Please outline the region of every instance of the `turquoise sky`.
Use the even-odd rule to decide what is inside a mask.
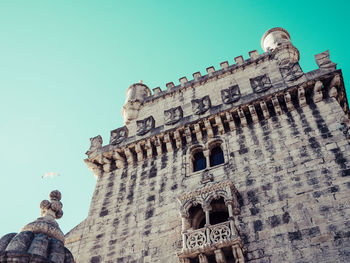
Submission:
[[[261,54],[260,39],[266,30],[273,27],[280,26],[288,30],[294,44],[300,51],[302,69],[306,72],[317,68],[313,55],[330,49],[331,58],[343,71],[346,87],[350,87],[350,77],[349,38],[350,30],[348,1],[159,1],[87,1],[48,1],[33,1],[0,0],[0,159],[1,165],[0,212],[0,236],[10,232],[18,232],[20,228],[40,215],[39,202],[47,198],[50,190],[59,189],[63,194],[64,216],[59,222],[63,232],[67,232],[86,217],[96,180],[84,164],[85,153],[89,147],[89,138],[100,134],[107,144],[110,131],[123,125],[120,111],[125,99],[125,92],[129,85],[141,80],[152,89],[158,86],[164,89],[167,82],[173,81],[177,85],[179,77],[186,76],[192,80],[192,73],[200,70],[204,75],[206,67],[213,66],[219,69],[219,63],[228,60],[231,65],[236,56],[242,55],[246,60],[249,51],[257,49]],[[42,174],[56,171],[60,176],[42,179]]]

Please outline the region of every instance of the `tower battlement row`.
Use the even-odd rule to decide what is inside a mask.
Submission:
[[[244,60],[237,56],[235,65],[230,65],[226,62],[221,63],[221,70],[215,71],[213,67],[207,68],[208,75],[202,77],[199,72],[193,74],[195,80],[189,81],[184,77],[180,79],[180,85],[176,86],[172,83],[168,83],[166,92],[160,91],[152,95],[150,90],[144,83],[137,83],[130,86],[127,90],[126,101],[122,110],[125,126],[112,131],[109,145],[102,147],[102,137],[98,136],[91,139],[91,147],[87,153],[88,157],[85,161],[97,176],[105,171],[124,167],[142,160],[181,148],[185,145],[191,145],[193,141],[198,142],[212,138],[216,135],[235,130],[237,126],[242,126],[275,116],[281,115],[283,111],[290,111],[296,108],[305,106],[307,101],[318,101],[324,98],[335,97],[341,105],[345,113],[349,114],[343,81],[340,72],[335,75],[327,74],[336,70],[336,64],[330,60],[328,51],[316,55],[315,59],[320,68],[308,73],[304,73],[299,66],[299,52],[292,44],[289,33],[284,28],[274,28],[267,31],[262,37],[261,46],[266,52],[260,55],[255,51],[250,52],[250,59]]]
[[[207,68],[207,75],[202,76],[199,72],[193,73],[193,80],[180,77],[180,84],[168,83],[165,92],[157,88],[152,91],[143,83],[132,84],[127,90],[126,101],[122,110],[125,126],[112,130],[109,143],[104,146],[101,135],[92,138],[85,162],[97,179],[88,217],[65,236],[66,244],[78,262],[208,263],[309,262],[348,262],[350,209],[349,195],[350,183],[350,131],[349,110],[342,73],[331,60],[328,50],[314,56],[319,68],[305,73],[299,65],[300,51],[292,44],[290,34],[284,28],[272,28],[263,35],[261,42],[264,53],[259,55],[256,51],[249,52],[250,58],[245,60],[239,55],[232,66],[226,61],[220,64],[221,69]]]

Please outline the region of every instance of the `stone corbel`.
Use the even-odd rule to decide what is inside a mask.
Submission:
[[[277,115],[281,115],[282,114],[282,110],[279,103],[277,96],[273,96],[275,97],[272,97],[272,103],[274,107],[275,111]]]
[[[137,159],[139,163],[140,162],[142,161],[144,157],[143,156],[142,143],[140,142],[136,144],[135,147],[135,151],[137,155]]]
[[[194,125],[194,131],[196,135],[197,140],[198,142],[202,142],[203,136],[202,138],[202,133],[200,125],[197,123],[195,124]]]
[[[253,123],[257,123],[259,121],[254,105],[250,105],[248,106],[249,110],[250,114],[251,114]]]
[[[334,76],[330,83],[330,89],[328,93],[329,95],[329,97],[333,97],[336,98],[338,94],[337,86],[338,87],[339,87],[341,83],[341,80],[339,75],[338,74]]]
[[[154,140],[155,146],[156,146],[157,154],[160,155],[163,153],[162,148],[161,142],[161,138],[158,136],[156,136]]]
[[[207,119],[205,119],[204,122],[205,127],[207,132],[208,138],[213,138],[214,136],[214,135],[210,121]]]
[[[247,125],[247,121],[244,113],[242,109],[238,109],[238,115],[240,119],[242,127],[248,126]]]
[[[133,165],[134,161],[133,155],[131,151],[128,147],[125,148],[125,152],[126,160],[128,165]]]
[[[189,127],[185,127],[185,131],[186,141],[189,146],[192,142],[192,140],[191,131]]]
[[[173,150],[170,138],[170,135],[169,134],[165,134],[164,137],[164,141],[166,145],[167,152],[172,152]]]
[[[299,87],[298,90],[298,95],[299,103],[300,107],[302,107],[306,106],[307,102],[306,104],[305,91],[303,87]]]
[[[179,130],[176,130],[174,133],[174,137],[176,145],[177,148],[180,149],[182,148],[182,141],[181,134]]]
[[[112,167],[112,160],[108,158],[104,157],[103,160],[103,171],[107,173],[111,171]]]
[[[234,131],[236,128],[236,126],[233,118],[230,112],[226,112],[226,118],[229,125],[230,131]]]
[[[294,106],[292,102],[291,96],[289,92],[287,92],[284,94],[284,98],[288,111],[292,111],[294,110]]]
[[[151,141],[152,140],[148,139],[145,144],[146,154],[147,154],[147,158],[149,158],[149,159],[153,157],[153,154]]]
[[[265,119],[269,119],[270,118],[270,114],[269,112],[265,101],[261,101],[260,104],[261,110],[262,108],[263,115]]]
[[[112,156],[116,163],[116,167],[119,168],[124,168],[125,164],[125,160],[124,159],[120,154],[118,151],[115,151]]]
[[[220,115],[216,115],[218,116],[215,116],[215,122],[218,128],[219,135],[220,133],[221,135],[224,134],[225,131],[224,128]]]
[[[315,84],[313,91],[314,91],[313,98],[314,103],[316,103],[320,101],[322,101],[323,96],[322,93],[322,87],[323,85],[321,81],[317,81]]]

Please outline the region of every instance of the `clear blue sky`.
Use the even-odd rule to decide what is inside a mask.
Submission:
[[[349,36],[350,32],[349,13],[349,1],[156,1],[149,0],[145,1],[67,1],[33,1],[0,0],[0,92],[0,154],[1,170],[0,199],[0,236],[10,232],[18,232],[21,227],[40,215],[39,202],[47,197],[51,190],[58,189],[63,193],[64,217],[58,221],[63,231],[67,232],[86,217],[96,180],[84,164],[85,153],[89,147],[89,138],[100,134],[107,144],[110,130],[123,126],[120,111],[125,99],[125,92],[129,85],[141,80],[152,89],[158,86],[164,89],[167,82],[177,83],[182,75],[192,79],[192,73],[199,70],[205,75],[205,68],[212,65],[218,69],[220,62],[228,60],[231,65],[237,55],[248,59],[248,52],[256,49],[261,53],[260,40],[265,30],[278,26],[288,29],[294,44],[300,51],[302,69],[306,72],[317,68],[313,55],[329,49],[332,59],[343,71],[346,87],[350,88]],[[42,175],[49,172],[58,172],[60,176],[42,179]]]

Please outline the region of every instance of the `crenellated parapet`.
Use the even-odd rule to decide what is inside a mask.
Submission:
[[[275,28],[266,32],[262,39],[262,47],[266,52],[260,55],[255,51],[249,52],[250,58],[244,61],[241,56],[235,58],[236,65],[229,65],[227,61],[221,63],[221,69],[215,71],[214,67],[207,67],[207,75],[203,76],[198,72],[193,74],[194,80],[188,81],[186,77],[180,78],[180,85],[175,86],[173,82],[168,83],[166,92],[156,88],[152,96],[148,86],[141,83],[130,86],[127,92],[127,99],[123,109],[123,114],[126,125],[111,132],[110,144],[103,147],[100,135],[91,139],[91,147],[87,153],[88,157],[85,162],[95,175],[99,176],[103,173],[133,165],[141,161],[185,148],[195,144],[204,142],[221,135],[294,110],[312,103],[317,103],[323,100],[332,98],[336,99],[348,117],[349,110],[344,88],[341,71],[336,69],[336,64],[330,60],[328,50],[315,56],[316,62],[319,68],[304,74],[299,65],[299,52],[293,45],[287,31],[281,28]]]
[[[349,116],[349,111],[340,71],[338,74],[326,74],[316,80],[307,81],[298,86],[291,87],[279,92],[224,111],[213,112],[210,116],[199,119],[176,128],[154,133],[147,137],[137,140],[136,136],[126,137],[128,132],[126,126],[111,132],[114,138],[108,146],[102,146],[102,140],[100,136],[91,139],[91,149],[87,152],[88,158],[84,161],[97,177],[103,172],[107,172],[117,169],[136,164],[141,161],[179,150],[186,147],[207,141],[222,134],[232,132],[236,130],[256,123],[306,106],[312,103],[317,103],[325,99],[335,99],[342,107],[345,113]],[[115,134],[120,134],[117,138]]]

